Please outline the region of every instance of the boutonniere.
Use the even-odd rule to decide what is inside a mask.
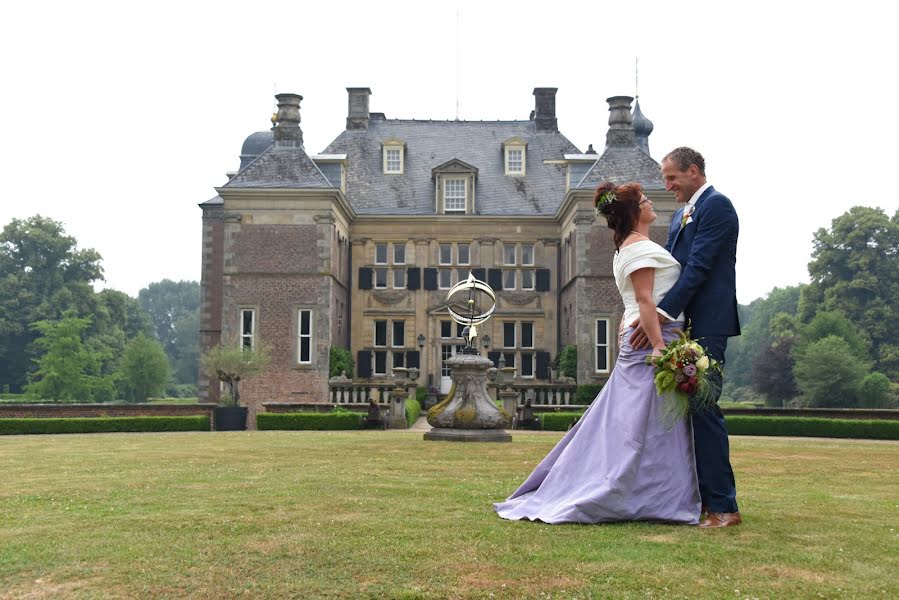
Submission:
[[[695,205],[689,204],[685,207],[681,219],[680,226],[681,231],[688,223],[692,222],[691,216],[695,209]]]

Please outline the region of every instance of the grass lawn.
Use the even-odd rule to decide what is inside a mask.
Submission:
[[[0,598],[192,597],[307,598],[319,597],[374,598],[676,598],[899,598],[899,442],[733,437],[731,446],[745,524],[740,527],[715,531],[651,524],[585,526],[503,521],[495,516],[490,505],[511,493],[562,434],[516,434],[513,444],[423,442],[420,432],[282,432],[109,434],[1,437],[0,448]]]

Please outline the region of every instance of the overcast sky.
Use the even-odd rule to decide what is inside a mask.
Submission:
[[[806,281],[813,232],[855,205],[879,206],[892,215],[899,207],[893,179],[899,133],[895,20],[886,2],[496,2],[159,2],[8,2],[0,19],[0,54],[3,58],[0,101],[0,162],[5,180],[0,197],[0,224],[38,214],[61,221],[82,246],[101,252],[107,286],[132,294],[163,278],[200,280],[201,203],[238,167],[241,144],[248,134],[269,128],[275,91],[303,94],[302,121],[307,152],[317,154],[346,127],[347,87],[371,87],[371,110],[393,118],[456,118],[470,120],[527,119],[534,103],[533,87],[557,87],[558,128],[582,151],[592,143],[601,153],[607,128],[607,96],[635,94],[634,61],[639,56],[639,92],[642,110],[656,125],[649,146],[656,161],[673,146],[692,145],[706,156],[709,181],[733,200],[742,221],[737,269],[739,302],[747,303],[773,289]]]

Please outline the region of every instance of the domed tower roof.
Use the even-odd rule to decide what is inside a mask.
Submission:
[[[266,149],[273,144],[274,140],[273,132],[269,130],[254,133],[247,137],[243,143],[240,155],[240,165],[239,170],[241,170],[261,154]]]
[[[635,132],[635,136],[637,144],[643,152],[649,155],[648,137],[653,132],[653,123],[647,118],[643,114],[640,108],[639,99],[637,98],[634,110],[632,121]]]

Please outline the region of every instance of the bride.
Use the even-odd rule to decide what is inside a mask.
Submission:
[[[575,426],[558,443],[507,501],[493,504],[498,516],[507,519],[528,519],[551,523],[576,522],[653,521],[696,524],[701,511],[690,420],[682,418],[673,425],[665,417],[664,401],[655,391],[652,366],[645,363],[648,350],[636,350],[629,345],[630,328],[621,336],[619,357],[609,380]],[[607,182],[600,185],[595,196],[597,211],[607,219],[608,227],[614,230],[615,255],[612,270],[626,310],[621,323],[644,322],[655,356],[677,335],[674,330],[683,327],[683,314],[674,322],[659,325],[655,305],[676,282],[681,266],[665,249],[649,239],[649,226],[656,218],[652,203],[636,182],[617,186]]]

